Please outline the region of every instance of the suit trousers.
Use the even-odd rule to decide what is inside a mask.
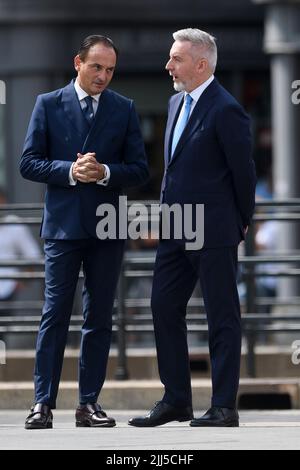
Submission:
[[[124,241],[114,240],[100,240],[91,238],[79,240],[46,240],[44,249],[45,253],[45,302],[37,342],[35,373],[35,403],[44,403],[55,409],[70,319],[72,311],[75,292],[81,267],[82,265],[84,276],[83,301],[83,320],[79,367],[79,400],[81,404],[97,402],[98,397],[105,379],[112,332],[112,314],[115,294],[121,266],[124,249]]]
[[[187,337],[186,312],[187,304],[193,292],[198,278],[200,281],[207,317],[209,333],[209,350],[210,354],[213,392],[212,397],[212,406],[235,408],[239,383],[241,346],[241,322],[240,307],[236,281],[237,273],[237,246],[207,248],[197,251],[186,251],[183,246],[171,240],[162,240],[159,245],[155,268],[151,303],[153,314],[160,377],[165,389],[164,402],[177,407],[192,406],[191,378]]]

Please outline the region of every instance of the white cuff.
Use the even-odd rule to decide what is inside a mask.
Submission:
[[[98,185],[107,186],[109,182],[111,173],[109,167],[107,165],[103,164],[103,165],[105,168],[106,174],[105,172],[105,177],[102,179],[97,181],[97,183]]]
[[[76,182],[78,181],[74,180],[73,175],[73,170],[74,162],[71,166],[69,174],[69,184],[72,186],[74,186],[78,183]]]

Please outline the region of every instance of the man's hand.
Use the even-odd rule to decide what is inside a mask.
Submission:
[[[74,179],[83,183],[94,183],[104,178],[105,174],[105,166],[96,161],[96,153],[88,153],[84,155],[77,153],[77,160],[73,166],[72,174]]]

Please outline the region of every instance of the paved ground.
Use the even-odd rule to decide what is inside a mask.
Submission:
[[[187,423],[174,423],[153,429],[139,429],[131,427],[126,424],[129,417],[135,416],[141,412],[123,411],[110,412],[118,421],[117,427],[112,429],[76,429],[74,425],[73,411],[55,410],[55,429],[44,431],[24,431],[23,426],[26,412],[22,411],[0,411],[0,449],[46,449],[65,449],[109,450],[113,451],[124,450],[173,450],[177,452],[181,450],[229,449],[300,449],[300,411],[261,411],[241,412],[241,428],[225,429],[198,429],[190,428]]]

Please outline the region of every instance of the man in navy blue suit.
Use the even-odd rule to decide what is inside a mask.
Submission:
[[[116,425],[114,418],[108,417],[97,402],[105,377],[112,332],[112,313],[114,298],[124,250],[124,240],[102,239],[97,238],[97,207],[102,204],[112,204],[118,217],[119,198],[123,188],[144,183],[148,176],[148,168],[138,118],[132,101],[106,88],[114,75],[118,52],[112,41],[106,37],[95,35],[85,39],[74,62],[78,77],[64,88],[38,97],[29,126],[19,169],[23,177],[32,181],[47,184],[47,189],[41,235],[45,240],[45,303],[37,343],[35,374],[35,403],[25,423],[26,429],[38,429],[53,428],[53,418],[51,410],[55,408],[74,295],[81,267],[84,273],[83,308],[84,317],[79,368],[79,388],[80,402],[76,412],[76,426],[81,427],[111,427]]]
[[[162,202],[170,206],[177,203],[183,210],[189,204],[193,216],[197,205],[204,205],[203,245],[199,248],[187,248],[186,239],[178,240],[174,234],[168,239],[162,234],[157,254],[152,295],[152,305],[160,376],[165,389],[164,397],[147,416],[132,419],[129,423],[134,426],[156,426],[172,421],[191,421],[191,426],[239,426],[239,417],[236,408],[236,399],[239,382],[241,343],[241,326],[239,301],[236,282],[238,245],[245,236],[254,210],[256,177],[254,163],[251,156],[250,120],[240,105],[218,82],[214,76],[217,60],[217,50],[214,37],[200,30],[190,28],[173,33],[174,41],[166,68],[173,79],[175,90],[180,92],[170,99],[165,141],[165,172],[162,187]],[[186,322],[186,308],[198,278],[200,280],[208,321],[213,392],[211,408],[201,418],[193,419],[191,383]]]

